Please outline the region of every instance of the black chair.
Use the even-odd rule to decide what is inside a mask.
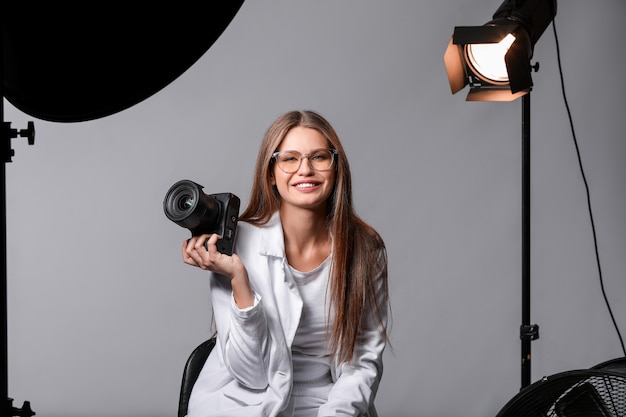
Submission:
[[[183,373],[179,400],[178,413],[178,417],[185,417],[187,413],[189,398],[193,387],[205,362],[216,343],[215,336],[203,342],[195,348],[189,357],[185,365]]]

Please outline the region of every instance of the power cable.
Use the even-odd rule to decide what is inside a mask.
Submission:
[[[561,62],[559,45],[557,32],[555,23],[553,18],[552,24],[556,46],[558,66],[559,70],[562,93],[570,125],[573,140],[575,147],[581,174],[586,189],[587,203],[591,224],[594,242],[595,253],[601,290],[609,313],[621,344],[622,351],[626,357],[626,350],[623,339],[616,321],[606,294],[602,272],[595,226],[591,203],[590,192],[582,162],[578,143],[574,127],[571,113],[565,90],[564,80]]]

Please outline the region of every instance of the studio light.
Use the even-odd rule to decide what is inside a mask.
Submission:
[[[539,326],[531,323],[530,310],[531,281],[530,218],[531,177],[530,172],[530,94],[533,85],[531,77],[531,62],[535,44],[556,15],[556,0],[505,0],[496,11],[491,21],[481,27],[456,27],[444,55],[444,60],[452,94],[456,93],[469,84],[470,88],[466,101],[490,101],[494,102],[511,101],[521,97],[522,111],[522,167],[521,190],[522,238],[521,287],[522,299],[520,335],[521,345],[521,382],[523,388],[531,384],[531,342],[539,337]]]
[[[534,46],[556,14],[556,0],[505,0],[494,14],[492,20],[481,26],[464,26],[455,28],[444,56],[444,60],[452,94],[456,93],[469,84],[468,101],[512,101],[530,92],[533,85],[531,74],[532,69],[530,61],[533,55]]]

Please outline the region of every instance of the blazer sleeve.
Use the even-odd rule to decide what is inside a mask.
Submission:
[[[255,293],[255,302],[252,307],[241,309],[237,306],[232,295],[232,290],[229,279],[217,274],[211,274],[211,289],[213,308],[220,345],[226,368],[237,381],[245,387],[254,390],[261,390],[267,388],[269,381],[268,373],[269,363],[269,356],[267,323],[261,297]]]

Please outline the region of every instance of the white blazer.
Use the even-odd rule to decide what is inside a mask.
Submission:
[[[206,362],[193,388],[189,403],[188,417],[230,416],[237,417],[285,417],[293,415],[291,410],[286,410],[291,392],[293,374],[292,370],[291,347],[300,318],[303,305],[296,283],[285,274],[286,262],[283,231],[278,213],[275,213],[268,224],[260,227],[239,222],[235,251],[242,259],[248,272],[250,283],[256,297],[255,306],[242,310],[235,305],[229,278],[216,274],[210,273],[211,299],[217,332],[217,343]],[[374,400],[383,371],[382,359],[385,343],[380,334],[380,325],[360,334],[351,364],[335,362],[331,370],[334,384],[326,404],[320,408],[318,416],[360,416],[377,417]]]

